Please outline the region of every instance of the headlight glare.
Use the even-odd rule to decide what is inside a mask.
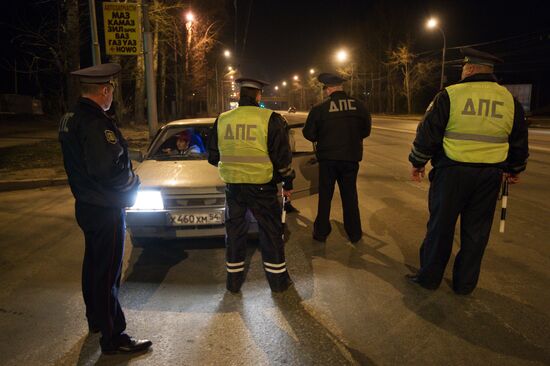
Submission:
[[[152,190],[140,190],[137,194],[136,203],[130,208],[136,210],[163,210],[164,206],[161,193],[160,191]]]

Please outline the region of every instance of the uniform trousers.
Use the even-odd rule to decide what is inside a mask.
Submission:
[[[362,236],[362,231],[356,184],[359,167],[359,163],[351,161],[344,161],[325,160],[319,162],[319,197],[317,217],[314,223],[314,236],[324,241],[331,231],[330,217],[331,203],[336,182],[338,183],[343,209],[344,227],[349,238],[353,242],[360,240]]]
[[[227,289],[233,292],[238,292],[244,280],[244,274],[246,254],[247,235],[249,228],[249,223],[246,212],[250,211],[258,223],[259,231],[259,241],[265,273],[272,291],[284,291],[291,283],[286,267],[283,237],[283,225],[281,219],[282,207],[278,200],[278,192],[276,184],[227,184],[225,192],[226,196],[225,218],[226,238]]]
[[[502,178],[502,170],[495,167],[450,166],[431,170],[429,176],[431,183],[429,193],[429,208],[430,216],[427,226],[427,233],[420,250],[420,261],[419,282],[428,287],[437,288],[442,280],[452,249],[456,222],[460,215],[460,249],[456,256],[453,269],[453,288],[455,292],[465,294],[472,292],[476,286],[478,281],[482,259],[489,237],[500,186]]]
[[[125,233],[125,213],[123,208],[107,208],[77,201],[75,205],[76,219],[85,236],[85,251],[82,272],[82,288],[89,328],[100,330],[102,335],[100,342],[102,348],[111,348],[126,328],[125,317],[118,300],[118,296],[121,278]]]

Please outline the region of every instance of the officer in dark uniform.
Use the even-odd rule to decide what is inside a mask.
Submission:
[[[82,95],[73,109],[62,117],[59,128],[59,138],[63,154],[65,168],[71,189],[76,201],[75,206],[76,219],[85,236],[85,250],[82,275],[82,287],[90,333],[102,332],[100,343],[102,352],[106,354],[143,351],[149,348],[152,343],[148,340],[136,340],[124,333],[126,326],[124,314],[118,300],[118,295],[121,277],[125,232],[125,208],[133,205],[140,182],[138,177],[134,174],[128,154],[127,143],[112,118],[105,113],[112,103],[114,86],[111,78],[121,70],[120,64],[107,63],[79,70],[71,73],[80,78]]]
[[[316,241],[325,242],[331,231],[330,218],[331,201],[333,197],[335,182],[338,182],[343,206],[344,226],[349,239],[354,244],[362,238],[362,232],[356,185],[359,164],[363,156],[363,139],[369,136],[371,131],[371,116],[361,101],[347,95],[343,89],[343,84],[346,80],[334,74],[322,73],[318,77],[318,81],[322,83],[326,99],[312,108],[307,118],[303,133],[304,137],[316,144],[316,153],[319,163],[319,192],[318,213],[314,224],[313,237]]]
[[[528,134],[522,107],[506,88],[499,85],[493,73],[494,65],[503,61],[493,55],[466,47],[463,51],[465,56],[461,79],[457,84],[446,87],[435,96],[418,128],[409,159],[412,164],[412,179],[419,181],[424,176],[425,164],[431,159],[433,168],[430,172],[429,210],[430,214],[426,236],[420,250],[420,269],[418,273],[408,276],[411,281],[429,289],[435,289],[440,285],[452,248],[456,220],[460,216],[461,245],[453,267],[453,290],[458,294],[469,294],[475,289],[479,276],[482,257],[489,238],[496,203],[503,174],[510,183],[516,183],[520,172],[525,169],[528,156]]]
[[[283,182],[283,195],[290,197],[295,173],[291,166],[292,155],[289,142],[287,124],[282,116],[268,109],[259,107],[263,87],[269,84],[262,81],[249,78],[242,78],[235,80],[240,86],[239,108],[220,114],[213,127],[208,143],[209,163],[218,167],[221,179],[226,183],[226,205],[225,210],[227,289],[235,293],[239,291],[244,280],[245,259],[248,225],[246,214],[248,210],[253,214],[259,225],[259,239],[265,273],[272,291],[277,292],[286,290],[291,284],[285,261],[283,235],[283,225],[281,221],[282,208],[278,200],[277,182]]]

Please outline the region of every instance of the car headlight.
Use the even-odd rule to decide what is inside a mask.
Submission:
[[[136,200],[134,206],[131,207],[131,209],[140,210],[163,210],[164,208],[161,192],[157,190],[142,190],[138,191]]]

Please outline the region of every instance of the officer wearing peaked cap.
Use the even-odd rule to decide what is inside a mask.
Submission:
[[[70,186],[75,199],[75,211],[76,219],[85,236],[85,250],[82,275],[82,288],[89,329],[92,333],[101,332],[100,344],[103,353],[134,352],[148,349],[151,345],[151,341],[133,339],[124,333],[126,326],[124,314],[118,300],[118,295],[121,277],[125,232],[125,208],[133,205],[140,182],[138,177],[134,174],[128,154],[127,143],[114,121],[105,112],[111,107],[114,87],[113,78],[121,69],[119,64],[107,63],[71,72],[80,79],[81,95],[74,107],[62,117],[59,127],[59,140],[61,144],[65,168]]]
[[[307,118],[303,133],[304,137],[316,144],[316,152],[319,163],[319,198],[317,215],[313,230],[313,239],[324,243],[331,230],[330,219],[331,200],[333,196],[336,181],[339,186],[343,209],[344,225],[347,235],[352,243],[358,242],[362,236],[362,231],[356,183],[360,162],[363,156],[363,139],[369,136],[371,131],[371,116],[361,101],[349,96],[344,92],[343,84],[346,80],[337,75],[329,73],[321,73],[318,77],[318,81],[323,84],[323,89],[326,99],[312,108]]]
[[[277,292],[284,291],[292,284],[286,266],[283,237],[283,225],[281,221],[281,207],[278,200],[277,182],[283,182],[283,195],[290,197],[295,173],[291,166],[292,159],[286,122],[282,116],[270,110],[259,107],[263,87],[267,85],[266,82],[250,78],[240,78],[235,81],[240,87],[239,108],[222,113],[216,120],[208,143],[209,163],[218,167],[220,176],[225,185],[226,204],[225,209],[227,290],[234,293],[239,292],[244,280],[246,245],[249,223],[246,218],[248,210],[252,213],[258,224],[261,253],[266,276],[272,291]]]
[[[430,215],[425,238],[420,248],[420,270],[415,274],[408,276],[411,281],[429,289],[435,289],[439,286],[452,250],[456,220],[460,217],[460,249],[454,262],[453,273],[453,290],[458,294],[469,294],[476,288],[483,254],[488,241],[499,189],[503,175],[511,183],[518,183],[519,175],[525,168],[528,155],[528,135],[522,107],[506,88],[498,84],[493,73],[495,64],[503,62],[499,57],[471,48],[465,48],[461,80],[456,84],[446,87],[435,96],[418,127],[409,160],[412,164],[412,179],[420,181],[424,175],[426,163],[431,160],[433,168],[429,173],[430,187],[428,204]]]

